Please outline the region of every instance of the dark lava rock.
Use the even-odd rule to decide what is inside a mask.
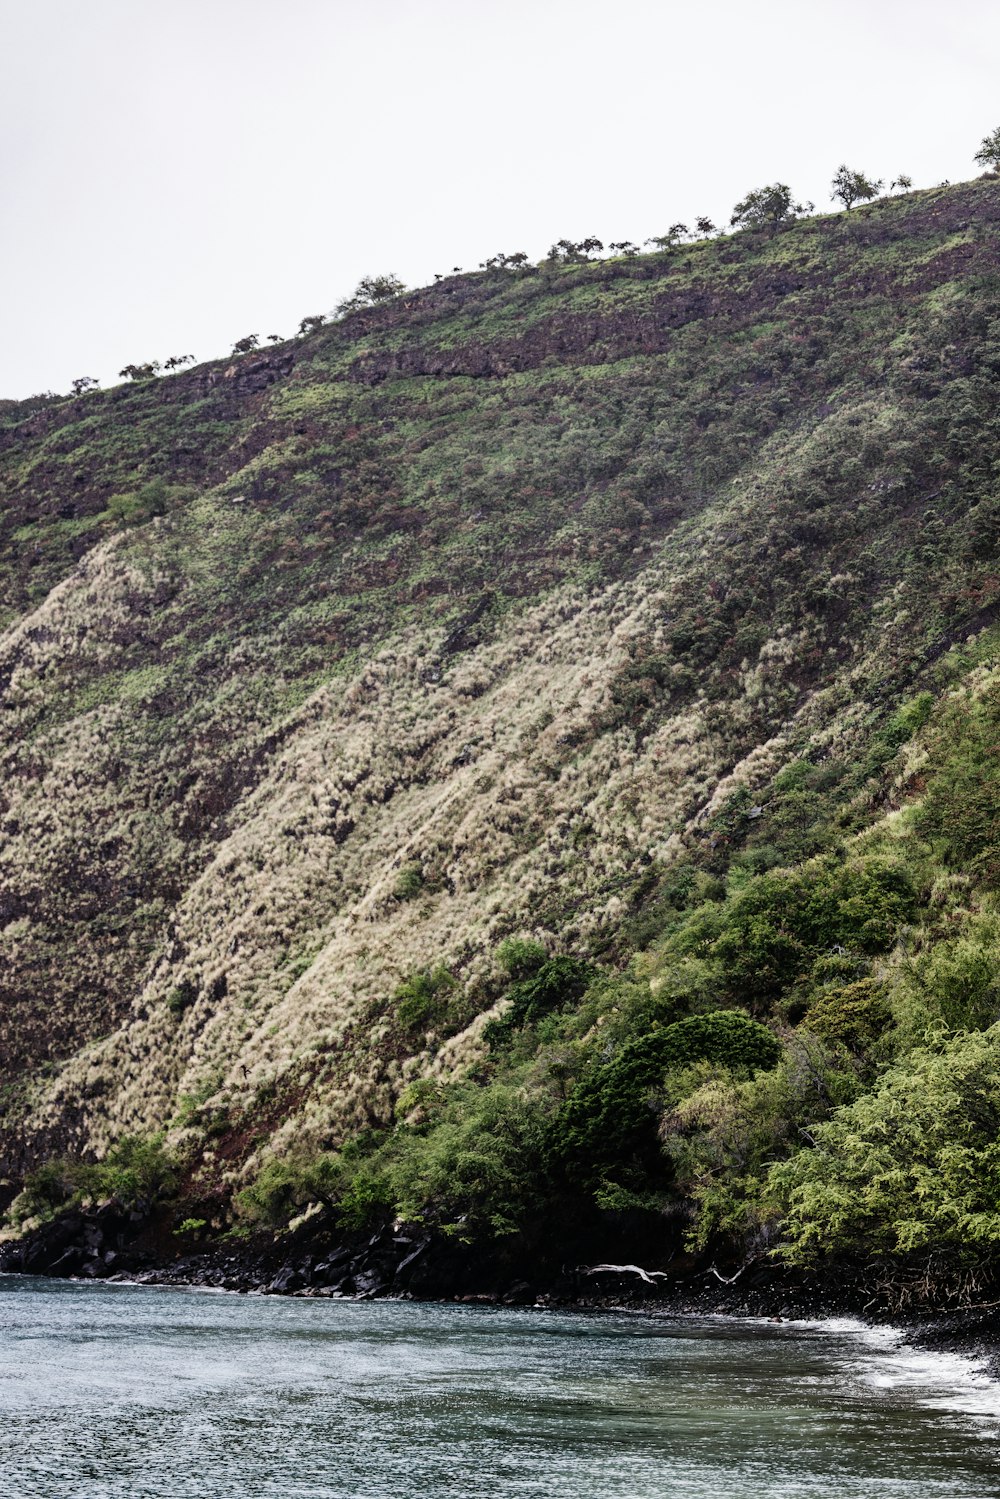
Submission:
[[[270,1294],[287,1294],[298,1290],[304,1287],[306,1283],[305,1276],[291,1265],[285,1265],[265,1289]]]
[[[535,1299],[535,1292],[527,1281],[518,1281],[513,1284],[502,1298],[505,1305],[523,1305],[532,1304]]]

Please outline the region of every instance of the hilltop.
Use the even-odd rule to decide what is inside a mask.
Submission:
[[[491,268],[357,310],[285,344],[109,390],[0,406],[0,1038],[5,1058],[0,1152],[11,1198],[32,1170],[56,1162],[19,1214],[42,1213],[72,1191],[72,1166],[161,1134],[175,1164],[177,1223],[284,1222],[312,1202],[352,1229],[394,1215],[477,1241],[530,1240],[553,1206],[581,1228],[729,1252],[783,1243],[791,1257],[868,1244],[922,1269],[932,1242],[950,1295],[987,1276],[1000,1203],[975,1198],[986,1143],[962,1124],[970,1097],[993,1119],[1000,1008],[994,988],[1000,542],[1000,180],[987,179],[639,256]],[[916,1226],[916,1186],[873,1198],[864,1224],[829,1206],[879,1176],[862,1149],[849,1185],[825,1164],[823,1129],[873,1133],[905,1097],[915,1118],[927,1126],[898,1172],[942,1199],[936,1227]],[[941,1118],[965,1165],[948,1177],[930,1126]]]

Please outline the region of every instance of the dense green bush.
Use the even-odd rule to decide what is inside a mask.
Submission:
[[[766,1187],[771,1164],[805,1147],[817,1122],[835,1107],[855,1099],[859,1084],[857,1074],[846,1055],[810,1036],[793,1037],[776,1066],[748,1078],[730,1069],[702,1064],[677,1077],[661,1127],[661,1140],[673,1166],[676,1188],[694,1209],[690,1237],[691,1247],[704,1248],[720,1236],[733,1245],[757,1249],[773,1239],[773,1211]]]
[[[29,1219],[38,1218],[44,1220],[52,1217],[54,1213],[70,1202],[77,1190],[76,1164],[63,1158],[57,1158],[43,1163],[26,1177],[21,1191],[14,1199],[8,1211],[8,1216],[13,1224],[19,1225]]]
[[[447,997],[455,986],[455,978],[442,963],[431,969],[419,970],[413,973],[398,986],[393,996],[396,1008],[396,1016],[399,1023],[406,1030],[426,1029],[442,1018],[447,1006]]]
[[[997,953],[1000,948],[1000,917],[992,909],[965,916],[955,937],[939,935],[903,961],[895,975],[892,1003],[898,1030],[898,1044],[903,1048],[920,1043],[929,1035],[973,1029],[986,1029],[1000,1019],[1000,976],[997,969]]]
[[[749,1072],[774,1067],[781,1054],[781,1045],[769,1029],[738,1011],[719,1011],[678,1020],[627,1044],[611,1060],[597,1060],[573,1090],[554,1123],[552,1151],[574,1177],[592,1179],[606,1170],[641,1160],[652,1166],[658,1153],[656,1134],[664,1079],[668,1069],[683,1068],[700,1061]]]
[[[547,957],[546,949],[539,943],[531,939],[512,937],[501,942],[496,950],[496,957],[501,966],[513,980],[524,980],[534,975],[545,962]]]
[[[516,1232],[538,1212],[546,1198],[544,1115],[521,1089],[497,1082],[484,1087],[457,1089],[436,1125],[426,1132],[398,1135],[389,1153],[388,1174],[396,1213],[406,1220],[432,1222],[445,1231],[467,1240]]]
[[[376,1150],[368,1150],[355,1147],[339,1153],[325,1153],[313,1158],[272,1160],[265,1165],[250,1184],[239,1193],[235,1201],[242,1220],[271,1227],[282,1227],[312,1203],[321,1203],[344,1228],[364,1228],[393,1205],[392,1191]]]
[[[918,1050],[888,1070],[871,1091],[813,1130],[814,1146],[772,1168],[768,1183],[785,1228],[784,1256],[795,1263],[834,1252],[889,1253],[932,1252],[959,1262],[1000,1250],[1000,1026],[959,1036],[939,1050]]]
[[[508,1234],[523,1226],[545,1198],[543,1115],[521,1089],[498,1083],[481,1087],[469,1083],[424,1099],[432,1115],[416,1129],[401,1122],[394,1130],[357,1148],[302,1161],[271,1161],[237,1199],[241,1215],[249,1221],[280,1227],[311,1203],[322,1203],[342,1227],[362,1228],[389,1212],[406,1220],[431,1225],[464,1239]]]
[[[993,888],[1000,887],[1000,687],[993,685],[978,699],[962,698],[946,711],[931,744],[926,773],[928,780],[926,793],[917,814],[917,825],[924,834],[938,841],[946,860]]]
[[[412,899],[424,889],[424,877],[422,865],[419,861],[410,861],[401,866],[394,887],[394,894],[399,901],[406,901]]]
[[[596,974],[593,964],[563,954],[541,962],[534,972],[511,985],[508,991],[509,1006],[501,1016],[489,1022],[484,1029],[484,1038],[493,1049],[500,1049],[520,1028],[535,1024],[544,1017],[580,999]],[[518,972],[530,964],[530,955],[520,951],[517,956]]]
[[[196,1002],[199,990],[191,978],[184,978],[169,991],[167,998],[167,1007],[171,1014],[178,1016],[182,1014]]]
[[[822,1039],[861,1048],[870,1045],[883,1033],[892,1021],[892,1011],[884,987],[872,979],[863,979],[851,984],[825,987],[810,1002],[803,1021],[804,1025]]]
[[[741,1003],[759,1006],[772,1004],[825,951],[842,946],[869,955],[889,949],[901,925],[913,916],[918,902],[909,872],[902,863],[868,860],[839,864],[823,859],[794,870],[771,870],[738,890],[718,916],[718,929],[710,951],[732,996]]]
[[[101,1162],[90,1163],[65,1157],[47,1162],[26,1178],[22,1191],[11,1205],[10,1216],[13,1222],[20,1223],[31,1217],[48,1218],[61,1208],[87,1200],[113,1200],[124,1208],[144,1212],[176,1189],[179,1163],[165,1147],[162,1134],[151,1137],[125,1136],[112,1147]]]

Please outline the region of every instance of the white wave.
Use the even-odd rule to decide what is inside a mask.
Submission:
[[[989,1423],[1000,1423],[1000,1381],[992,1377],[983,1358],[947,1351],[924,1350],[906,1341],[906,1333],[898,1327],[870,1325],[850,1317],[799,1321],[788,1324],[857,1341],[857,1351],[850,1363],[850,1372],[862,1385],[891,1394],[897,1391],[921,1406],[972,1416]],[[983,1430],[982,1434],[1000,1438],[1000,1424],[993,1431]]]

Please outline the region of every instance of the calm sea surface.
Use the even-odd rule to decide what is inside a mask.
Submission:
[[[438,1496],[536,1496],[540,1499],[922,1499],[1000,1499],[1000,1389],[962,1360],[908,1350],[895,1335],[842,1325],[740,1323],[724,1319],[568,1314],[396,1303],[266,1298],[0,1277],[0,1494],[5,1499],[432,1499]]]

